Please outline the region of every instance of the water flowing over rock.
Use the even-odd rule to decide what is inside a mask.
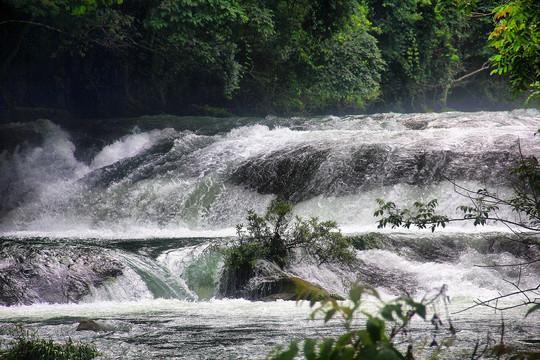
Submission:
[[[243,219],[248,209],[262,211],[273,197],[294,202],[298,211],[309,207],[309,216],[329,217],[343,225],[370,225],[376,197],[391,193],[403,201],[419,200],[415,192],[424,197],[438,197],[443,210],[455,214],[457,205],[446,194],[453,189],[452,181],[476,188],[491,186],[508,192],[507,168],[519,155],[514,146],[519,138],[525,155],[539,153],[540,146],[533,136],[537,124],[535,112],[517,111],[509,113],[381,114],[370,116],[283,119],[277,118],[228,120],[224,122],[201,120],[200,130],[189,120],[167,116],[131,120],[137,127],[129,131],[129,120],[125,120],[113,139],[92,156],[77,155],[80,136],[72,129],[73,134],[47,121],[25,124],[38,139],[23,146],[9,145],[0,157],[0,168],[4,176],[0,180],[0,222],[3,232],[32,231],[70,231],[73,227],[118,233],[149,231],[153,232],[232,228]]]
[[[505,165],[518,159],[518,154],[510,151],[491,152],[479,154],[473,153],[458,153],[454,151],[419,151],[407,152],[400,149],[393,149],[388,146],[369,145],[358,148],[336,150],[313,148],[309,146],[281,150],[248,160],[233,172],[232,182],[246,186],[262,194],[275,194],[279,198],[294,202],[304,201],[320,195],[331,196],[344,196],[385,186],[401,184],[416,186],[425,186],[439,183],[449,179],[453,181],[478,181],[493,185],[508,185],[508,173]]]
[[[110,326],[115,332],[88,333],[106,358],[153,359],[188,357],[200,359],[248,359],[265,356],[272,347],[293,337],[334,336],[336,328],[331,321],[322,333],[320,323],[307,321],[309,309],[292,301],[264,302],[250,300],[296,299],[301,294],[345,295],[356,281],[375,287],[385,301],[405,294],[420,299],[444,286],[449,302],[447,311],[456,317],[457,348],[440,356],[448,359],[462,358],[464,348],[473,349],[478,334],[500,328],[500,318],[490,310],[475,308],[475,312],[457,313],[479,301],[539,285],[538,238],[516,237],[500,224],[490,222],[483,228],[452,222],[444,230],[433,233],[414,230],[377,230],[376,199],[395,202],[398,207],[411,207],[412,202],[438,199],[437,212],[454,217],[461,215],[457,207],[469,201],[457,193],[459,186],[472,190],[487,188],[504,198],[513,196],[507,170],[520,155],[516,146],[518,139],[524,156],[540,154],[540,139],[533,135],[540,125],[540,112],[534,109],[505,112],[402,114],[277,118],[239,118],[219,119],[160,115],[129,119],[89,120],[66,128],[46,120],[0,126],[0,323],[24,323],[61,339],[74,330],[74,323],[85,317]],[[246,222],[248,209],[262,215],[274,199],[293,201],[293,216],[336,221],[342,232],[353,238],[355,261],[348,266],[312,261],[304,253],[291,260],[284,270],[261,260],[249,274],[235,274],[224,270],[222,249],[235,241],[235,225]],[[524,341],[536,341],[539,311],[525,318],[519,308],[505,317],[505,340],[525,349]],[[498,215],[520,221],[511,208],[501,206]],[[431,331],[418,322],[411,330],[412,337]],[[524,301],[519,295],[498,303],[514,307]]]
[[[298,148],[283,149],[270,154],[266,154],[259,158],[250,159],[236,169],[232,175],[232,181],[245,185],[256,190],[262,194],[275,194],[279,198],[297,202],[320,194],[322,189],[311,187],[312,183],[310,180],[316,176],[317,172],[331,150],[312,146],[302,146]]]

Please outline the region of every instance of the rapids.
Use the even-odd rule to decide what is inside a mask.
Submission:
[[[379,114],[358,116],[303,118],[237,118],[227,119],[151,116],[134,119],[108,119],[68,129],[46,120],[0,125],[0,174],[0,322],[4,325],[23,322],[43,336],[63,340],[70,338],[94,341],[106,359],[145,358],[220,359],[263,358],[270,349],[295,337],[338,334],[339,322],[323,326],[321,321],[309,321],[309,305],[290,302],[263,303],[221,298],[216,291],[222,264],[221,249],[234,239],[235,225],[243,222],[249,208],[261,214],[273,198],[292,201],[295,215],[336,221],[344,233],[367,239],[369,246],[357,247],[358,266],[352,268],[331,264],[319,266],[300,260],[287,271],[345,296],[351,283],[358,280],[376,287],[387,300],[405,293],[418,298],[446,284],[451,316],[458,331],[458,344],[445,351],[448,359],[461,359],[485,333],[498,334],[502,316],[484,307],[460,313],[477,299],[489,299],[515,290],[515,283],[524,289],[539,286],[540,265],[498,268],[490,265],[518,263],[540,256],[538,247],[506,240],[513,235],[498,223],[479,228],[459,223],[437,231],[377,229],[374,214],[377,197],[405,206],[437,198],[441,214],[458,215],[457,207],[467,201],[455,192],[454,182],[470,190],[488,188],[504,196],[512,193],[506,170],[518,156],[517,141],[524,155],[540,155],[540,140],[532,135],[540,126],[540,113],[534,109],[509,112],[418,114]],[[523,319],[523,307],[505,313],[506,340],[521,348],[533,349],[538,338],[539,312]],[[74,333],[78,320],[92,317],[115,330],[107,333]],[[423,335],[431,336],[429,324],[414,322],[411,334],[420,342]],[[520,296],[504,300],[508,307],[520,303]],[[516,218],[510,209],[501,208],[501,216]]]

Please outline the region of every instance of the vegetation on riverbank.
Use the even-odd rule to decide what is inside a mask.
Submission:
[[[0,360],[18,360],[22,359],[29,360],[90,360],[101,354],[96,347],[90,344],[75,343],[70,339],[65,343],[59,343],[52,340],[46,340],[37,336],[37,334],[26,329],[20,324],[11,327],[7,330],[8,340],[4,339],[0,344]]]
[[[450,107],[464,110],[499,109],[524,103],[511,100],[507,88],[519,91],[531,89],[538,96],[538,28],[538,6],[534,0],[514,0],[501,5],[497,0],[480,0],[467,3],[468,13],[445,4],[459,1],[390,0],[288,1],[207,1],[64,0],[52,2],[7,0],[0,4],[0,49],[4,55],[0,64],[0,105],[3,121],[23,120],[27,118],[111,117],[161,113],[222,116],[237,115],[352,113],[363,111],[433,111]],[[497,73],[489,77],[489,60]]]

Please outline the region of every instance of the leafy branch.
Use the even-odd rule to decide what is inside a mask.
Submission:
[[[428,227],[433,231],[440,226],[444,228],[449,221],[456,221],[459,219],[450,219],[445,215],[441,215],[435,214],[435,209],[438,204],[437,200],[433,199],[427,203],[415,202],[412,210],[404,208],[405,209],[398,208],[394,202],[386,202],[381,199],[376,199],[377,203],[379,204],[379,208],[374,212],[374,216],[383,218],[378,221],[378,228],[383,228],[390,224],[394,228],[399,227],[403,227],[408,229],[412,226],[416,226],[420,229],[425,229]]]
[[[349,292],[349,302],[341,302],[331,299],[321,304],[311,313],[312,320],[320,314],[326,324],[333,319],[341,319],[345,332],[336,339],[332,338],[326,338],[321,340],[310,338],[304,339],[303,353],[306,359],[310,360],[351,359],[377,359],[400,360],[413,359],[413,347],[409,344],[405,355],[395,347],[394,341],[399,334],[405,334],[412,319],[416,316],[426,320],[428,306],[433,306],[437,300],[446,301],[445,285],[433,296],[428,299],[427,295],[422,301],[418,302],[408,297],[401,297],[388,302],[383,302],[377,291],[372,287],[356,284]],[[293,340],[285,351],[282,346],[275,349],[268,359],[273,360],[292,360],[300,353],[299,340]],[[380,302],[382,306],[376,314],[372,314],[362,309],[364,298],[369,296]],[[431,322],[436,328],[442,323],[435,312]],[[359,325],[356,321],[359,315],[366,318],[364,325]],[[443,344],[448,345],[452,342],[448,338]],[[389,324],[393,326],[389,332],[386,329]],[[314,306],[316,302],[311,300],[310,307]],[[452,339],[455,331],[451,325]],[[439,351],[438,347],[435,352]]]

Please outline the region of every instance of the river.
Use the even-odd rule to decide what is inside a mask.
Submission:
[[[297,260],[287,272],[323,286],[331,292],[346,296],[351,283],[359,281],[376,287],[385,300],[406,294],[418,299],[444,286],[449,304],[438,306],[447,327],[449,317],[457,331],[455,345],[442,349],[444,359],[468,358],[476,341],[499,340],[503,322],[505,342],[522,349],[538,350],[540,311],[524,318],[526,307],[500,313],[482,306],[462,312],[477,300],[485,300],[517,290],[536,287],[540,282],[540,263],[517,267],[490,267],[495,264],[522,263],[539,255],[538,247],[510,240],[514,235],[500,223],[479,227],[457,223],[440,230],[377,229],[376,199],[391,200],[402,206],[438,198],[440,213],[459,216],[458,206],[468,201],[456,192],[455,184],[472,190],[488,188],[505,197],[512,193],[506,170],[518,158],[517,140],[524,155],[540,155],[540,140],[533,135],[540,126],[540,113],[536,110],[518,110],[511,112],[400,114],[299,118],[198,118],[163,115],[129,119],[94,120],[75,128],[58,126],[47,120],[0,125],[4,149],[0,155],[0,254],[0,321],[4,327],[18,322],[46,337],[64,341],[68,338],[95,343],[105,359],[263,359],[271,349],[294,338],[337,335],[342,327],[338,321],[323,325],[321,320],[309,320],[309,304],[289,301],[253,302],[241,299],[223,299],[217,291],[222,263],[221,249],[234,240],[236,224],[244,222],[248,209],[262,214],[273,198],[292,201],[295,215],[336,221],[344,234],[370,238],[371,247],[354,250],[358,261],[354,267]],[[434,348],[420,345],[449,335],[419,319],[414,321],[407,338],[414,343],[420,359],[427,357]],[[111,331],[96,333],[74,331],[81,319],[94,319]],[[499,306],[518,305],[523,299],[522,295],[499,301]],[[517,214],[501,207],[499,215],[516,219]],[[373,299],[364,304],[369,311],[376,311],[378,304]]]

